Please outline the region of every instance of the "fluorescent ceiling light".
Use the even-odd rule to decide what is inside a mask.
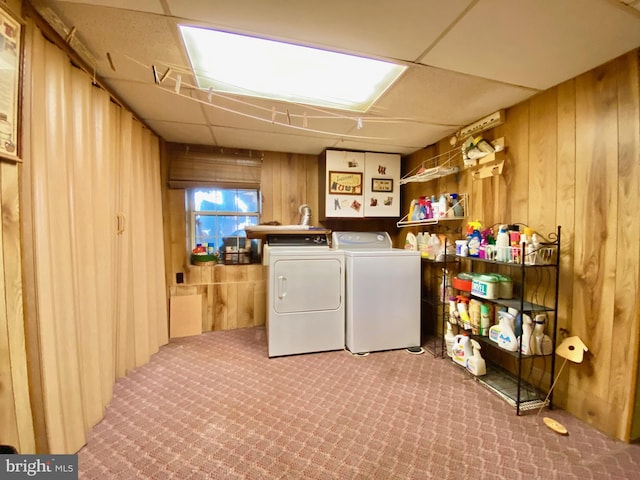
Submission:
[[[218,31],[181,25],[180,29],[199,88],[216,91],[361,112],[367,111],[374,103],[404,71],[407,67],[389,62],[371,59]]]

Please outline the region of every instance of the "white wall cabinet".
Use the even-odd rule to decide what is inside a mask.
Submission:
[[[319,191],[321,192],[320,207],[320,220],[332,218],[400,217],[400,209],[399,183],[401,170],[401,158],[399,154],[330,150],[326,150],[321,157],[319,177],[320,181]]]

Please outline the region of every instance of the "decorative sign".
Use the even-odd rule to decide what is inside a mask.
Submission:
[[[20,96],[20,74],[22,39],[22,24],[4,8],[0,6],[0,157],[16,161],[20,161],[18,148],[19,144]]]
[[[372,192],[393,192],[393,179],[372,178]]]
[[[362,173],[350,172],[343,172],[329,171],[329,194],[362,195]]]

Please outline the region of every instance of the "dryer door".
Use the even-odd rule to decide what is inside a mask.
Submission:
[[[289,313],[336,310],[340,308],[342,303],[341,288],[341,261],[336,258],[313,257],[309,258],[286,259],[288,258],[273,259],[270,280],[272,284],[271,293],[274,310],[278,313]]]

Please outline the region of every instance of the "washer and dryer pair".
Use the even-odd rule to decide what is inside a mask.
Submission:
[[[331,249],[325,235],[307,235],[297,238],[289,235],[283,243],[273,238],[265,249],[265,264],[269,267],[267,295],[267,332],[269,357],[334,350],[346,348],[355,354],[420,346],[420,252],[392,248],[392,242],[387,232],[333,232]]]

